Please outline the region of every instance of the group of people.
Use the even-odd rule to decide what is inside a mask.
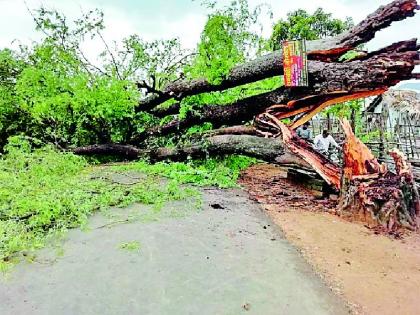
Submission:
[[[312,132],[309,127],[311,125],[307,122],[302,126],[297,129],[297,135],[301,138],[306,140],[309,142],[313,142],[314,148],[321,153],[329,157],[329,152],[331,145],[339,150],[341,150],[340,146],[337,143],[333,137],[329,134],[328,130],[323,130],[322,134],[317,135],[313,140],[312,137]]]

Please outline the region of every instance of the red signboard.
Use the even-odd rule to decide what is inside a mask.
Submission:
[[[284,78],[284,85],[288,87],[308,86],[308,73],[307,66],[306,43],[304,40],[299,40],[295,41],[283,41],[283,56]]]

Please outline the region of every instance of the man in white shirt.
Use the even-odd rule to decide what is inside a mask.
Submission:
[[[314,140],[314,146],[316,150],[325,155],[328,155],[330,145],[332,145],[338,149],[340,150],[339,146],[334,139],[329,133],[327,130],[324,130],[322,134],[316,136]]]

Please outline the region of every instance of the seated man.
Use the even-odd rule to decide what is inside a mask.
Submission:
[[[306,122],[305,124],[297,129],[296,132],[299,137],[308,141],[310,141],[312,138],[312,132],[309,128],[310,125],[309,122]]]
[[[327,156],[329,156],[329,150],[331,144],[339,150],[341,150],[341,149],[334,139],[329,133],[327,130],[324,130],[322,134],[316,136],[314,140],[314,146],[316,150],[323,154]]]

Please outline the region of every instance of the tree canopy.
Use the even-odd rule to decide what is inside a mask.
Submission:
[[[103,40],[104,16],[100,10],[92,10],[72,20],[55,10],[43,8],[31,11],[37,30],[43,33],[44,39],[30,46],[21,46],[19,50],[4,49],[0,53],[1,80],[0,85],[0,147],[5,144],[9,136],[23,134],[64,147],[113,142],[126,142],[140,132],[168,121],[172,116],[160,118],[142,110],[137,106],[140,99],[150,94],[159,94],[167,84],[178,79],[205,79],[213,83],[221,82],[233,67],[267,52],[269,44],[279,40],[303,35],[309,39],[338,34],[351,24],[335,19],[321,9],[311,15],[303,10],[290,13],[287,21],[276,22],[271,40],[263,39],[261,28],[261,17],[267,14],[271,16],[271,11],[262,5],[252,9],[246,0],[234,1],[227,7],[218,7],[213,3],[203,2],[209,12],[207,21],[196,49],[192,51],[183,49],[179,39],[144,41],[140,35],[133,34],[119,43],[111,45]],[[279,77],[219,92],[208,93],[184,98],[181,102],[179,115],[184,116],[202,104],[222,104],[273,89],[281,85]],[[103,50],[98,57],[100,62],[90,62],[83,50],[83,41],[95,39],[103,41]],[[173,105],[175,101],[167,101],[161,108]],[[208,129],[210,125],[206,124],[193,130]],[[288,29],[289,33],[283,34],[280,29]]]
[[[337,35],[347,30],[354,25],[352,18],[348,17],[344,20],[342,20],[333,17],[331,13],[325,12],[322,8],[318,8],[313,14],[308,13],[306,10],[300,9],[288,13],[286,19],[281,19],[274,25],[272,34],[270,39],[270,43],[273,49],[280,49],[281,41],[299,39],[313,40]]]

